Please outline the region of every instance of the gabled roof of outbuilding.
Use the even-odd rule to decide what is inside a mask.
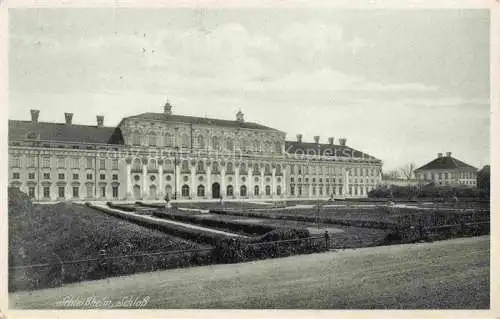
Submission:
[[[443,169],[456,169],[460,168],[465,169],[476,170],[478,169],[457,159],[451,156],[442,156],[444,157],[439,157],[420,167],[415,170],[420,170]]]

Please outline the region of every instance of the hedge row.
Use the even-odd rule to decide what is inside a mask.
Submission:
[[[137,210],[135,207],[126,205],[115,204],[111,202],[107,202],[106,204],[111,208],[117,209],[128,212],[136,212]]]
[[[263,235],[252,238],[246,238],[229,236],[181,226],[182,225],[175,225],[152,220],[139,215],[135,215],[116,212],[105,208],[89,205],[89,206],[114,216],[125,219],[143,226],[163,231],[169,234],[194,241],[211,245],[215,247],[212,256],[212,262],[217,263],[221,263],[238,262],[244,260],[250,260],[262,258],[270,258],[282,256],[287,256],[298,253],[310,253],[325,250],[324,240],[318,239],[310,239],[310,232],[306,229],[275,229]],[[270,249],[267,253],[265,246],[272,242],[281,247],[279,251]],[[283,240],[296,240],[288,243],[275,243]]]
[[[156,217],[174,220],[184,222],[200,225],[208,227],[212,227],[226,229],[233,232],[238,233],[242,233],[256,235],[260,235],[265,234],[272,231],[276,229],[276,227],[265,225],[225,220],[220,220],[192,215],[185,214],[181,213],[171,210],[168,213],[163,210],[158,210],[151,213]]]
[[[274,213],[258,212],[252,211],[244,212],[234,211],[214,210],[210,210],[210,214],[211,213],[226,215],[235,215],[239,216],[259,218],[278,219],[294,221],[311,222],[313,223],[318,221],[318,218],[314,216],[294,215]],[[320,217],[319,221],[323,223],[343,225],[346,226],[360,227],[384,229],[389,229],[394,227],[395,223],[384,221],[363,220],[345,219],[330,216],[326,217]]]

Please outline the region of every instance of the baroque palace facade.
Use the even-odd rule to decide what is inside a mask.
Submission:
[[[250,198],[265,199],[351,197],[365,197],[381,180],[381,161],[346,145],[346,139],[341,138],[337,145],[331,137],[326,144],[319,143],[319,136],[314,136],[314,142],[307,143],[302,141],[302,135],[298,133],[296,141],[286,141],[286,134],[282,131],[255,123],[245,121],[243,113],[239,110],[234,121],[177,115],[173,114],[171,104],[167,102],[162,113],[146,113],[123,118],[117,127],[104,127],[104,116],[97,116],[97,125],[78,125],[72,123],[73,113],[65,113],[65,123],[39,122],[40,110],[31,110],[31,121],[9,120],[9,186],[18,188],[37,201],[74,200],[163,200],[166,195],[173,199]]]

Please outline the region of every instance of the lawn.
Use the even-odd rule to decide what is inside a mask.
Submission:
[[[121,220],[109,216],[84,206],[67,203],[62,203],[51,205],[32,205],[25,194],[9,190],[9,267],[37,264],[56,263],[60,260],[68,261],[97,258],[101,250],[106,250],[107,256],[115,256],[146,253],[162,251],[172,251],[204,248],[208,247],[154,230],[149,229]],[[51,266],[43,268],[31,268],[23,270],[10,271],[10,289],[12,290],[55,285],[57,281],[55,277],[60,276],[60,269]],[[103,274],[93,273],[93,269],[97,271],[92,263],[77,263],[65,266],[65,276],[64,281],[76,281],[89,278],[99,277]],[[122,261],[121,265],[108,269],[107,275],[113,275],[138,271],[146,267],[138,264],[146,262],[130,259]],[[149,259],[148,263],[154,265],[155,261]],[[156,264],[160,267],[159,263],[166,262],[158,260]],[[148,265],[148,269],[156,267]]]

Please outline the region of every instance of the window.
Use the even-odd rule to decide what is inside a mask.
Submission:
[[[50,166],[50,157],[46,156],[45,155],[42,159],[42,167],[45,168],[49,168]]]
[[[36,157],[27,157],[27,163],[28,161],[27,166],[30,167],[34,167],[38,166],[36,164],[36,159],[37,161]]]
[[[86,195],[88,198],[92,198],[94,196],[93,185],[91,184],[87,184],[86,187]]]
[[[118,186],[113,186],[112,189],[112,195],[114,199],[117,199],[119,195],[119,190]]]
[[[13,179],[20,179],[20,173],[18,172],[14,172],[13,175]]]
[[[58,187],[58,198],[64,198],[65,196],[65,187]]]
[[[215,136],[213,136],[212,139],[212,149],[218,150],[219,148],[220,150],[220,144],[219,137]]]
[[[86,160],[86,168],[88,169],[92,169],[93,167],[93,158],[91,157],[87,157]]]
[[[295,186],[296,185],[292,184],[290,186],[290,193],[292,196],[295,195]]]
[[[229,196],[234,196],[234,190],[232,185],[228,185],[226,191],[226,195]]]
[[[73,149],[77,149],[81,148],[77,145],[72,146]]]
[[[72,176],[73,180],[78,180],[79,178],[79,174],[73,174]]]
[[[205,144],[204,137],[201,135],[199,135],[197,139],[198,147],[201,148],[205,148]]]
[[[72,160],[72,168],[79,168],[80,164],[79,162],[79,158],[77,157],[73,157]]]
[[[105,186],[101,186],[100,189],[101,197],[104,198],[106,197],[106,188]]]
[[[168,133],[164,136],[164,145],[167,146],[172,146],[173,144],[173,142],[172,135]]]
[[[113,170],[117,170],[118,168],[118,159],[113,159],[112,162],[112,168]]]
[[[33,187],[29,187],[28,192],[29,197],[31,198],[35,198],[35,188]]]
[[[246,197],[247,195],[247,189],[245,185],[242,185],[240,188],[240,196],[242,197]]]
[[[291,180],[289,181],[294,182],[294,178],[293,177],[289,179]]]
[[[11,160],[10,166],[13,167],[20,167],[20,156],[14,155],[10,157],[10,162]]]
[[[88,174],[86,175],[87,179],[88,180],[92,180],[93,179],[93,175],[92,174]]]
[[[265,194],[266,196],[270,196],[271,194],[271,188],[268,184],[265,188]]]
[[[50,179],[50,173],[44,173],[43,176],[44,179]]]
[[[46,199],[50,198],[50,187],[43,187],[43,197]]]
[[[277,196],[280,196],[281,194],[281,186],[278,185],[276,191]]]
[[[106,178],[106,174],[100,174],[100,180],[105,180]]]
[[[79,196],[79,187],[76,187],[76,186],[72,188],[72,197],[74,198],[78,198]]]
[[[28,179],[32,179],[30,180],[35,179],[35,173],[28,173]]]
[[[153,133],[149,135],[149,146],[157,146],[157,139],[155,134]]]
[[[113,180],[118,180],[118,174],[113,174],[112,177]]]
[[[231,138],[227,138],[226,141],[226,149],[229,150],[233,150],[234,148],[234,143],[232,139]]]
[[[139,133],[137,132],[135,132],[132,137],[132,144],[137,146],[140,145],[141,145],[141,137]]]
[[[205,187],[203,185],[199,185],[197,189],[197,196],[200,197],[204,197],[205,195]]]
[[[188,197],[189,195],[189,186],[187,185],[183,185],[182,188],[181,195],[184,197]]]
[[[104,159],[100,159],[99,161],[99,165],[100,169],[106,169],[106,160]]]
[[[59,173],[58,176],[59,181],[60,180],[64,180],[65,178],[65,174],[63,173]]]
[[[188,135],[184,133],[181,138],[182,147],[186,147],[185,148],[189,147],[189,140]]]
[[[57,157],[57,167],[60,168],[65,168],[65,158],[63,157]]]
[[[255,186],[254,187],[254,196],[258,196],[259,194],[259,186],[257,185]]]

